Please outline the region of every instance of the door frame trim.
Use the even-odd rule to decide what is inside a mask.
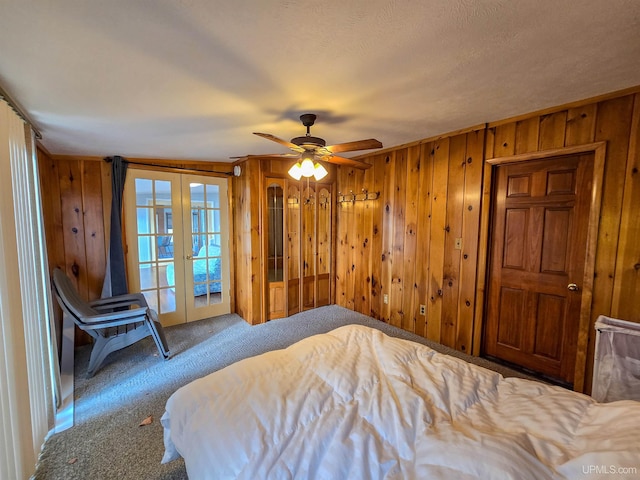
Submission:
[[[488,270],[491,212],[493,207],[492,198],[492,183],[494,168],[501,165],[537,160],[543,160],[551,157],[590,153],[594,154],[591,201],[582,294],[574,379],[574,390],[583,392],[584,388],[588,343],[591,320],[591,310],[597,241],[598,234],[607,143],[603,141],[582,145],[531,152],[522,154],[491,158],[484,160],[481,207],[480,236],[477,271],[477,297],[473,331],[473,355],[479,356],[481,351],[485,312],[486,290],[488,283]]]

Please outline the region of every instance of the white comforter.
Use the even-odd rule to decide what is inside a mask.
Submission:
[[[165,463],[182,455],[190,478],[300,479],[424,479],[428,478],[457,479],[638,478],[640,474],[640,403],[629,401],[598,405],[589,397],[559,388],[520,379],[506,379],[494,372],[467,363],[412,342],[386,336],[378,330],[360,326],[349,326],[303,340],[284,350],[274,351],[242,361],[178,389],[168,400],[162,422],[165,429]]]

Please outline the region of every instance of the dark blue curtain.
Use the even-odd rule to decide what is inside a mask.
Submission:
[[[106,270],[102,293],[102,298],[128,293],[128,289],[126,275],[126,268],[123,243],[122,238],[122,216],[123,196],[127,167],[128,165],[125,159],[119,156],[116,156],[105,159],[112,162],[112,199],[110,223],[110,236],[108,250]]]

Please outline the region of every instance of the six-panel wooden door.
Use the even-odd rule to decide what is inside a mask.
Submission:
[[[592,153],[496,166],[492,216],[493,220],[489,274],[489,288],[485,323],[484,354],[522,366],[568,384],[573,382],[582,290],[582,282],[586,255],[593,172]]]

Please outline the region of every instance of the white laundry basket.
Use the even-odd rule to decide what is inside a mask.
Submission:
[[[595,324],[596,336],[592,390],[592,397],[599,402],[609,402],[619,400],[640,400],[640,323],[636,323],[603,316],[599,316]]]

